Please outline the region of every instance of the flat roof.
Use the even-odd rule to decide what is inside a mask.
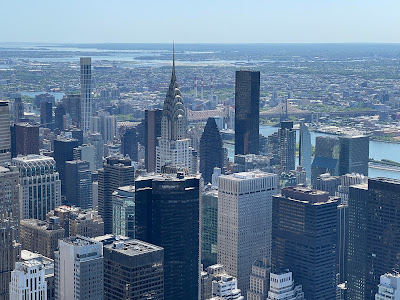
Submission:
[[[155,245],[138,240],[134,239],[130,240],[123,240],[117,241],[111,244],[105,245],[104,248],[117,252],[118,252],[125,255],[132,256],[140,255],[146,253],[163,250],[163,248]]]

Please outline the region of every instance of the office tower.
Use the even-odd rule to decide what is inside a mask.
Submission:
[[[52,217],[48,222],[35,219],[27,219],[21,220],[20,225],[20,241],[23,249],[30,250],[28,251],[39,253],[54,260],[54,251],[57,250],[58,243],[58,239],[63,238],[65,234],[64,229],[60,227],[59,220],[57,217]]]
[[[338,212],[337,229],[337,251],[336,249],[337,257],[337,264],[336,262],[337,269],[336,274],[337,272],[337,279],[339,284],[347,282],[347,276],[348,270],[347,272],[348,256],[348,237],[349,231],[348,233],[349,228],[348,227],[349,223],[348,216],[348,209],[349,209],[348,205],[341,202],[337,207]]]
[[[54,268],[54,260],[37,253],[34,253],[30,251],[26,250],[21,250],[21,261],[24,262],[29,262],[34,261],[38,262],[43,266],[45,283],[46,281],[47,285],[47,300],[55,300],[55,291]]]
[[[302,286],[300,285],[295,286],[295,282],[294,282],[292,273],[287,269],[280,272],[275,272],[270,274],[270,291],[268,292],[268,296],[267,300],[304,300],[304,293],[302,290]],[[336,299],[334,298],[328,298],[331,299]]]
[[[0,216],[0,300],[9,300],[9,286],[11,275],[11,271],[14,269],[16,261],[19,261],[21,246],[17,241],[17,225],[10,214],[6,213]]]
[[[348,208],[348,220],[349,224],[348,235],[348,278],[347,276],[348,284],[348,299],[361,300],[367,299],[365,291],[366,254],[367,234],[367,227],[366,229],[367,217],[368,189],[368,184],[364,183],[349,187]]]
[[[90,130],[92,114],[92,105],[93,107],[92,98],[92,90],[91,57],[80,57],[80,73],[81,95],[81,116],[80,127],[85,134]]]
[[[113,227],[112,234],[126,236],[131,238],[135,238],[135,186],[125,186],[117,189],[112,195]]]
[[[302,166],[305,170],[308,181],[311,181],[311,136],[307,126],[303,123],[301,123],[300,128],[299,150],[299,165]]]
[[[204,182],[207,183],[211,182],[214,167],[224,168],[224,164],[223,141],[220,133],[215,121],[215,119],[210,117],[207,121],[205,128],[200,140],[200,172],[204,178]]]
[[[16,124],[22,122],[24,118],[24,110],[23,103],[21,97],[17,97],[14,101],[13,112],[13,117],[14,124]]]
[[[52,111],[52,104],[51,102],[43,101],[40,104],[40,121],[41,125],[45,125],[45,127],[51,128],[53,122]]]
[[[223,265],[215,264],[214,265],[208,266],[205,271],[201,271],[200,278],[200,300],[207,300],[211,298],[212,298],[212,283],[215,278],[222,275],[226,275],[227,274]]]
[[[35,96],[34,104],[38,109],[40,106],[42,101],[46,101],[47,102],[52,103],[52,105],[55,105],[55,97],[53,95],[46,93],[44,94],[40,94]]]
[[[164,103],[161,121],[161,135],[158,139],[158,145],[156,148],[156,172],[161,174],[161,168],[170,164],[183,168],[188,168],[192,174],[194,170],[191,170],[191,162],[190,139],[187,137],[188,133],[186,121],[186,113],[184,103],[178,85],[175,72],[175,61],[173,58],[173,66],[171,80]]]
[[[217,299],[225,299],[227,300],[232,299],[243,300],[244,298],[245,297],[241,295],[241,290],[237,288],[237,280],[236,278],[232,276],[227,274],[224,274],[217,277],[215,277],[212,283],[212,291],[213,297],[220,297]]]
[[[315,186],[317,177],[322,174],[329,173],[334,176],[339,175],[338,166],[340,148],[339,145],[339,140],[337,137],[319,136],[316,139],[315,151],[315,155],[314,159],[312,163],[311,178],[312,185]]]
[[[4,101],[0,101],[0,166],[5,166],[5,164],[11,162],[11,145],[10,124],[10,120],[9,107],[8,102]]]
[[[276,173],[280,173],[284,172],[289,173],[290,171],[295,169],[296,147],[296,132],[293,128],[293,121],[282,121],[280,129],[272,135],[268,137],[269,141],[269,150],[272,157],[271,164],[276,166]]]
[[[19,232],[20,211],[19,204],[19,173],[17,168],[12,166],[8,168],[0,167],[0,222],[3,215],[9,214],[9,217],[13,219],[16,231],[15,235],[18,240]]]
[[[135,169],[131,164],[131,160],[123,158],[113,157],[109,157],[103,168],[98,171],[98,207],[100,215],[103,217],[104,225],[104,233],[112,233],[113,220],[112,215],[113,215],[112,206],[112,193],[122,186],[134,185],[134,177]]]
[[[357,174],[351,173],[353,174],[346,174],[341,176],[341,183],[338,187],[337,191],[335,195],[341,199],[342,204],[348,204],[349,192],[349,187],[355,185],[368,183],[368,177],[363,175]]]
[[[79,236],[75,236],[59,240],[58,245],[59,249],[55,254],[55,273],[56,295],[56,300],[85,299],[104,299],[103,292],[103,262],[103,249],[102,244],[89,238]]]
[[[316,179],[315,188],[316,189],[328,192],[330,196],[335,196],[337,189],[341,182],[341,177],[339,176],[332,176],[328,173],[327,173],[319,175]]]
[[[72,123],[72,125],[79,127],[81,119],[81,98],[79,94],[68,94],[70,95],[65,95],[62,100],[62,103],[65,110],[65,114],[69,115],[71,119]],[[65,126],[64,129],[66,128]]]
[[[15,124],[16,146],[16,155],[39,154],[39,127],[40,126],[26,123]]]
[[[73,149],[73,156],[74,160],[76,160],[87,161],[89,164],[89,168],[91,172],[97,171],[96,166],[96,149],[94,145],[87,145],[85,144]]]
[[[247,293],[247,300],[266,300],[268,295],[268,291],[270,286],[270,280],[271,264],[270,259],[264,258],[261,260],[257,260],[253,263],[252,267],[252,271],[250,277],[250,287]]]
[[[73,149],[78,147],[78,140],[75,139],[63,138],[60,139],[54,140],[54,159],[56,163],[56,167],[61,181],[61,194],[64,196],[66,193],[66,174],[65,170],[67,161],[73,161]]]
[[[65,203],[68,205],[72,205],[80,207],[83,209],[87,209],[92,207],[92,175],[88,161],[74,160],[72,161],[67,161],[65,164],[65,186],[66,190],[65,194],[66,198]]]
[[[64,115],[66,115],[66,112],[64,104],[59,102],[56,107],[55,110],[55,128],[61,131],[64,130]]]
[[[10,299],[28,299],[47,300],[47,283],[45,280],[45,272],[44,267],[39,261],[33,260],[29,260],[31,261],[17,262],[16,261],[15,268],[11,273],[10,292]]]
[[[137,240],[121,240],[108,245],[104,245],[104,300],[123,300],[127,299],[136,300],[147,299],[164,300],[164,253],[163,248]]]
[[[339,175],[344,175],[350,173],[356,173],[368,176],[369,149],[369,136],[344,136],[339,138]]]
[[[217,253],[218,217],[218,191],[216,188],[212,188],[206,187],[206,189],[202,195],[201,208],[201,262],[204,268],[206,268],[211,265],[215,265],[217,262]]]
[[[138,160],[138,140],[136,128],[127,128],[121,137],[121,142],[122,154],[127,155],[129,155],[130,159],[137,162]]]
[[[94,146],[96,151],[95,154],[95,170],[101,169],[103,166],[104,146],[104,141],[102,138],[101,134],[97,133],[92,133],[94,134],[88,134],[88,142],[89,144]]]
[[[259,120],[260,98],[260,71],[236,71],[235,86],[235,154],[259,154]]]
[[[176,177],[170,175],[143,177],[139,176],[135,182],[136,194],[136,238],[164,248],[164,300],[197,299],[198,295],[199,273],[199,237],[200,175],[185,177],[181,172]]]
[[[218,194],[218,263],[224,265],[228,274],[232,275],[238,279],[238,286],[245,296],[249,287],[249,281],[252,265],[256,259],[271,258],[272,201],[272,196],[276,194],[277,190],[277,175],[255,171],[251,172],[236,173],[231,175],[223,175],[219,177]]]
[[[156,152],[157,140],[161,135],[161,126],[162,110],[145,110],[145,140],[144,144],[145,148],[145,165],[147,172],[155,172],[156,168]]]
[[[328,193],[303,187],[286,187],[281,190],[281,194],[273,197],[273,243],[272,264],[274,269],[284,269],[290,267],[298,283],[302,285],[306,299],[335,299],[336,291],[336,263],[337,221],[337,212],[338,198],[330,197]]]
[[[72,125],[67,128],[64,133],[64,137],[65,137],[78,140],[78,146],[81,146],[83,143],[83,131],[79,129]]]
[[[400,277],[399,273],[391,274],[392,273],[387,273],[385,274],[380,276],[380,283],[378,286],[378,291],[375,296],[375,300],[389,300],[387,299],[396,300],[400,300]]]
[[[270,165],[270,158],[267,156],[251,154],[246,154],[248,155],[235,155],[234,158],[234,171],[237,172],[247,172],[251,171],[258,170],[265,172],[269,172],[273,170],[272,169]]]
[[[21,189],[21,197],[20,201],[21,205],[21,218],[24,219],[32,218],[44,220],[47,212],[48,212],[61,204],[61,184],[58,171],[56,173],[56,164],[54,159],[48,156],[34,155],[29,155],[27,156],[17,157],[12,159],[12,164],[18,168],[20,178],[19,182]]]

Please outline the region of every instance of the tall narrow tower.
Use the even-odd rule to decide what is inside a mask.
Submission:
[[[194,97],[196,100],[197,96],[197,77],[195,77],[194,88]]]
[[[92,94],[91,96],[92,89],[91,66],[91,57],[80,57],[80,72],[81,94],[81,114],[80,127],[86,134],[90,129],[91,120],[92,114]]]
[[[4,166],[7,163],[11,161],[11,146],[10,125],[10,121],[9,106],[8,102],[4,101],[0,101],[0,166]]]

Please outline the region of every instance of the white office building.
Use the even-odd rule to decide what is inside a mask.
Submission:
[[[12,159],[12,164],[19,168],[19,181],[21,189],[20,199],[21,211],[21,219],[34,219],[45,220],[48,212],[61,205],[61,182],[56,167],[55,161],[52,157],[32,154],[33,155],[21,156]]]
[[[375,296],[375,300],[400,300],[400,274],[396,273],[396,274],[387,273],[385,274],[380,276],[380,283],[378,286],[378,292]]]
[[[85,145],[87,144],[74,148],[74,160],[88,161],[89,165],[90,171],[93,172],[97,170],[96,167],[96,150],[94,145]]]
[[[80,236],[75,236],[59,240],[59,250],[55,252],[55,276],[56,300],[94,299],[99,300],[103,300],[103,271],[103,251],[102,244],[92,239]]]
[[[10,300],[47,300],[47,283],[45,279],[45,269],[39,261],[35,260],[28,260],[30,261],[16,262],[15,265],[15,269],[11,272],[10,293]]]
[[[92,94],[91,61],[91,57],[80,57],[80,73],[81,95],[81,114],[80,127],[86,134],[90,129],[92,114]]]
[[[270,273],[270,289],[268,293],[268,300],[304,300],[304,294],[302,290],[302,286],[300,285],[295,286],[292,274],[289,270],[283,270],[282,272]]]
[[[249,280],[253,264],[255,260],[265,258],[269,260],[271,256],[272,222],[272,196],[277,193],[277,175],[258,171],[252,172],[245,172],[219,176],[218,190],[218,263],[224,265],[228,274],[237,278],[239,287],[245,296],[249,287]]]
[[[216,297],[220,297],[221,299],[232,300],[243,300],[244,298],[241,294],[241,290],[237,288],[237,279],[234,277],[227,274],[223,274],[215,278],[212,282],[212,293],[214,298]]]

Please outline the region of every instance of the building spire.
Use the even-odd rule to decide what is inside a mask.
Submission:
[[[173,71],[172,69],[173,75],[175,75],[175,57],[174,44],[174,40],[173,43]]]

